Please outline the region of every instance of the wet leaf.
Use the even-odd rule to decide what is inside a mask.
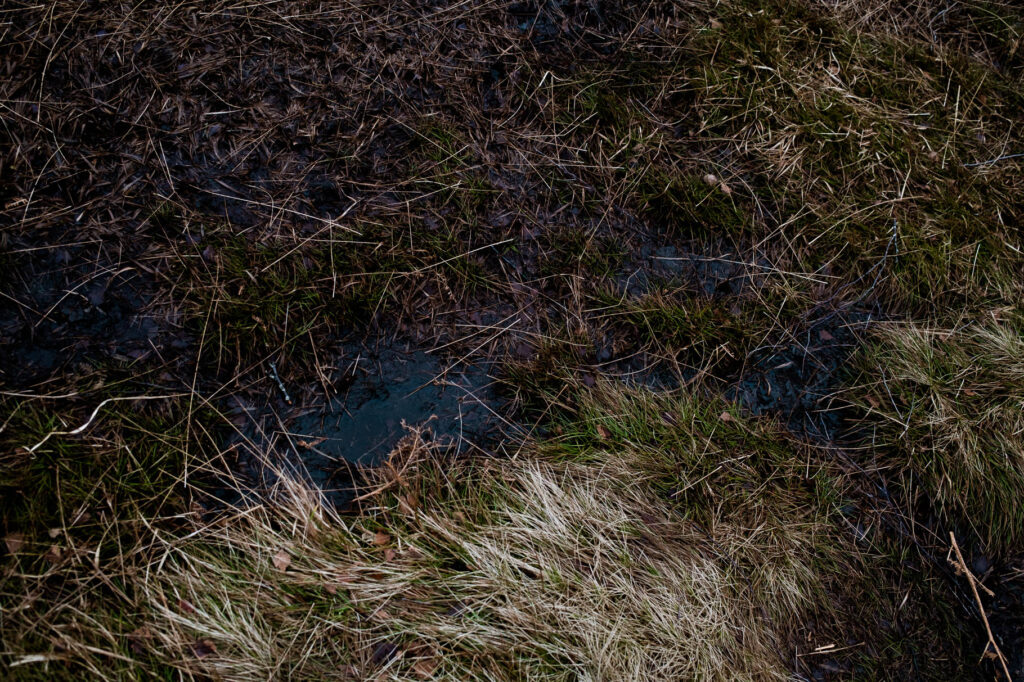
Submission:
[[[211,639],[205,638],[196,641],[191,644],[191,649],[196,658],[203,658],[218,653],[214,642]]]

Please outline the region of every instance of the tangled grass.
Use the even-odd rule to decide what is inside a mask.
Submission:
[[[996,552],[1017,551],[1024,536],[1024,512],[1017,503],[1024,481],[1024,334],[1019,320],[1011,319],[972,322],[953,329],[916,325],[892,324],[877,328],[872,346],[861,359],[871,378],[863,383],[858,398],[865,411],[883,416],[870,435],[898,445],[888,461],[895,470],[913,473],[948,520],[971,531]]]

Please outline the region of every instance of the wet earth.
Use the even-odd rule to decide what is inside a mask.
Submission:
[[[271,388],[263,404],[243,405],[237,398],[233,421],[240,426],[226,444],[236,455],[241,483],[255,492],[272,490],[283,472],[313,482],[333,502],[342,506],[351,498],[351,488],[360,468],[380,465],[399,442],[415,427],[427,439],[456,455],[474,450],[487,452],[507,426],[494,395],[494,383],[484,367],[469,364],[449,365],[439,354],[431,354],[408,343],[391,342],[371,344],[348,344],[335,362],[326,389],[332,397],[295,405],[288,389],[270,366],[267,383]]]

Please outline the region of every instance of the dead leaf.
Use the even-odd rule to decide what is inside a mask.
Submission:
[[[337,586],[331,583],[326,583],[323,587],[328,594],[335,595],[337,594],[338,590]]]
[[[866,400],[871,407],[876,409],[880,407],[880,403],[879,399],[874,396],[869,394],[866,398]]]
[[[373,536],[372,543],[377,546],[383,546],[389,544],[391,541],[391,536],[387,533],[383,531],[379,530]]]
[[[59,562],[63,555],[63,548],[55,544],[53,544],[44,556],[45,559],[51,563],[55,564]]]
[[[438,662],[432,658],[419,658],[413,665],[413,670],[420,679],[430,679],[433,675],[438,666]]]
[[[609,429],[602,424],[598,424],[596,428],[599,436],[602,440],[607,440],[611,438],[613,434]]]
[[[283,572],[290,566],[292,560],[290,555],[287,551],[282,549],[273,556],[272,561],[274,567]]]
[[[719,30],[724,27],[723,23],[719,20],[715,18],[711,18],[709,23],[711,29],[715,30]]]
[[[205,638],[196,641],[191,644],[192,651],[196,658],[202,658],[216,653],[217,651],[215,644],[211,639]]]
[[[825,341],[830,341],[834,339],[834,336],[826,330],[819,330],[819,336],[820,340]]]
[[[722,182],[721,184],[720,182],[719,188],[723,193],[727,195],[731,195],[732,194],[732,190],[731,189],[726,183]]]
[[[419,503],[417,495],[413,492],[408,494],[399,496],[398,503],[399,510],[404,514],[413,514],[419,507]]]
[[[385,551],[384,556],[385,561],[390,562],[394,560],[396,555],[395,551],[391,548],[387,548]]]
[[[5,536],[5,543],[8,553],[12,555],[16,554],[23,548],[25,543],[23,534],[19,533],[13,533]]]
[[[735,421],[734,417],[727,411],[723,411],[720,415],[720,420],[727,423]]]

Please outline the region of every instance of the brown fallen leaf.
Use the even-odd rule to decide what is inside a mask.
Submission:
[[[292,560],[290,555],[287,551],[282,549],[272,557],[272,562],[275,568],[283,572],[290,566]]]
[[[723,411],[720,415],[720,420],[727,423],[735,421],[734,417],[727,411]]]
[[[325,583],[323,587],[326,592],[331,595],[336,595],[338,591],[337,586],[331,583]]]
[[[195,613],[195,609],[193,605],[189,602],[183,599],[178,599],[178,606],[180,611],[191,614],[191,613]]]
[[[404,514],[413,514],[419,507],[419,503],[418,496],[414,493],[411,493],[399,496],[398,501],[399,510]]]
[[[391,548],[387,548],[385,551],[384,556],[385,561],[390,562],[394,560],[396,555],[395,550]]]
[[[377,546],[383,546],[389,544],[391,541],[391,536],[387,533],[383,531],[379,530],[373,536],[372,543]]]
[[[611,438],[613,434],[609,429],[602,424],[598,424],[596,428],[599,436],[602,440],[607,440]]]
[[[819,336],[820,340],[825,341],[829,341],[834,339],[834,336],[826,330],[819,331]]]
[[[25,543],[23,534],[19,533],[13,533],[5,536],[5,543],[8,553],[12,555],[16,554],[23,548]]]
[[[216,646],[212,639],[205,638],[196,641],[191,644],[191,649],[196,658],[203,658],[213,654],[217,653]]]
[[[413,665],[413,670],[420,679],[430,679],[433,675],[438,666],[438,662],[432,658],[419,658]]]

